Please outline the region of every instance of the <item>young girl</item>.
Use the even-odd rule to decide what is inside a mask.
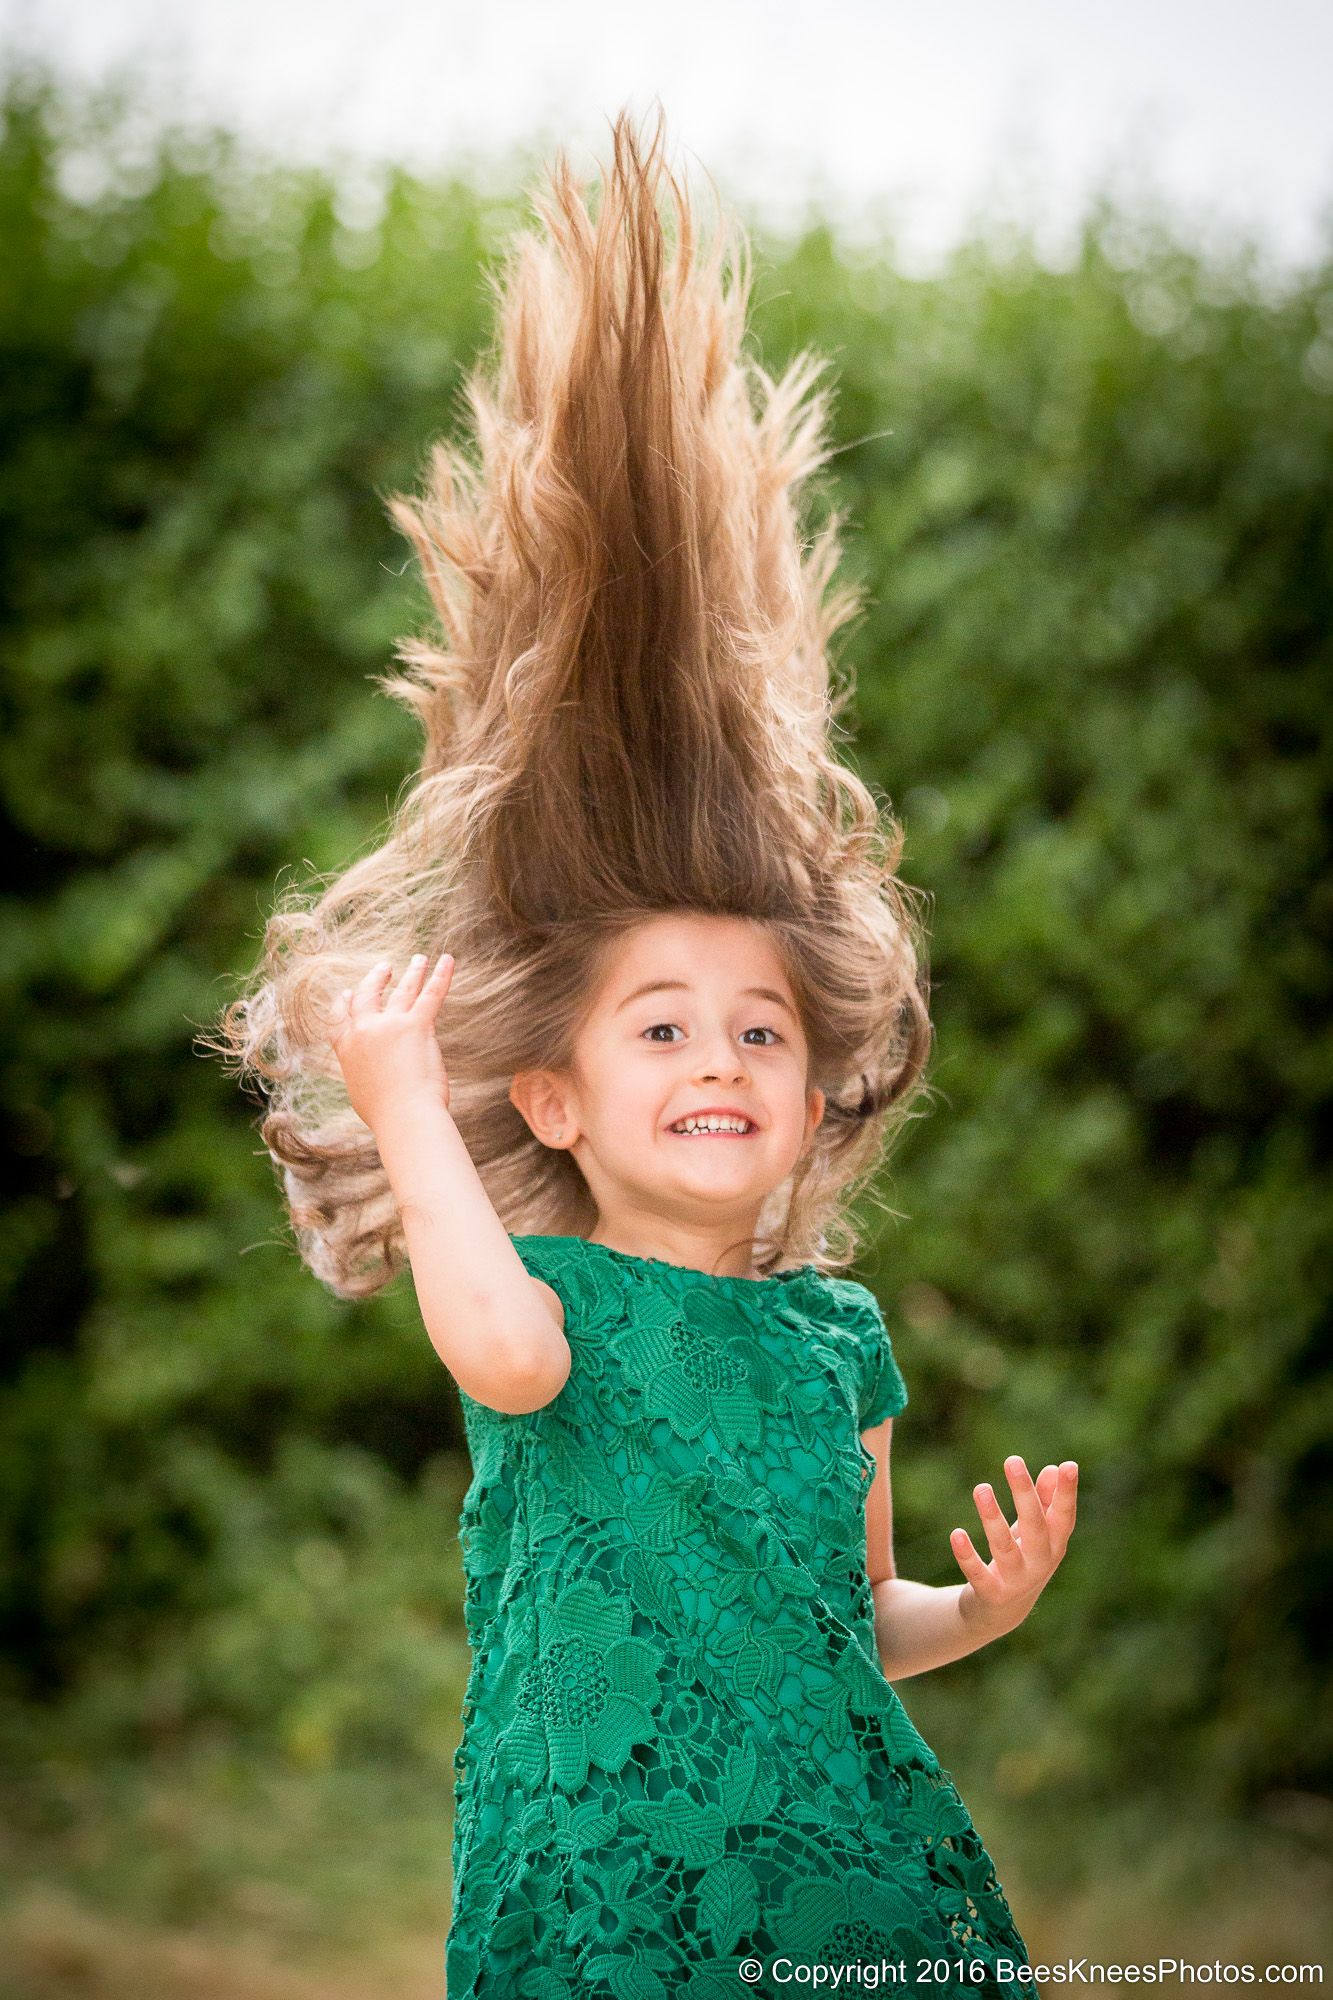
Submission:
[[[271,1087],[264,1125],[305,1259],[342,1297],[372,1293],[408,1261],[427,1334],[458,1385],[473,1469],[461,1525],[471,1663],[456,1770],[448,2000],[733,1999],[739,1990],[889,1985],[931,1995],[1033,1995],[1023,1942],[966,1806],[889,1684],[960,1657],[1021,1623],[1061,1559],[1074,1525],[1076,1467],[1005,1462],[1016,1522],[984,1484],[974,1489],[991,1560],[953,1531],[962,1583],[938,1588],[896,1577],[891,1553],[890,1432],[908,1397],[875,1295],[838,1273],[857,1245],[847,1217],[923,1077],[930,1032],[910,900],[872,794],[833,754],[828,642],[854,600],[827,596],[837,521],[806,547],[792,496],[822,460],[826,405],[804,356],[777,382],[740,356],[750,275],[742,239],[732,287],[721,281],[728,232],[699,260],[690,205],[673,176],[674,255],[657,208],[662,124],[645,156],[621,115],[596,218],[560,158],[539,232],[524,233],[499,284],[498,378],[467,381],[480,456],[437,445],[427,500],[391,502],[420,556],[444,634],[399,648],[409,672],[386,685],[419,712],[426,752],[384,844],[304,906],[271,917],[261,975],[225,1016],[229,1046]]]

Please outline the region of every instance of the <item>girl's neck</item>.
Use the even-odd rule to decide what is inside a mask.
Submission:
[[[664,1239],[660,1231],[652,1242],[631,1227],[609,1225],[600,1221],[589,1234],[588,1240],[626,1255],[703,1271],[713,1275],[758,1280],[748,1242],[723,1245],[714,1237],[703,1238],[677,1234],[672,1241]]]

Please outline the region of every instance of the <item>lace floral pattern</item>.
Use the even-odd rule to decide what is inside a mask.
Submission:
[[[744,1959],[830,1965],[885,1958],[905,1961],[907,1989],[940,1996],[1036,1994],[995,1962],[1027,1957],[991,1862],[952,1781],[912,1723],[878,1663],[866,1562],[864,1504],[875,1466],[858,1435],[908,1402],[881,1309],[867,1287],[804,1267],[760,1280],[719,1278],[568,1237],[513,1237],[526,1267],[560,1294],[573,1364],[563,1391],[538,1412],[505,1415],[460,1395],[474,1472],[460,1519],[471,1663],[454,1771],[453,1916],[446,1949],[447,2000],[735,2000]]]

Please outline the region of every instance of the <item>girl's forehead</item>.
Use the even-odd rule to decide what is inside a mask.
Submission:
[[[715,914],[680,912],[645,918],[616,939],[606,960],[611,977],[639,973],[675,977],[732,963],[745,967],[760,961],[771,967],[780,966],[780,958],[763,927],[753,920]]]
[[[779,954],[760,928],[725,919],[711,919],[693,927],[644,924],[618,942],[608,957],[599,995],[600,1011],[612,1017],[624,1010],[630,1001],[657,992],[684,997],[694,991],[733,990],[748,997],[767,998],[794,1006],[794,997]]]

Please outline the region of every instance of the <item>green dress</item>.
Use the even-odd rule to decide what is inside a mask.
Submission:
[[[758,1280],[712,1275],[567,1236],[512,1237],[526,1268],[561,1296],[573,1366],[561,1392],[539,1411],[506,1415],[461,1395],[473,1470],[460,1524],[471,1662],[454,1770],[453,1913],[446,1948],[447,2000],[728,2000],[810,1987],[797,1967],[888,1960],[905,1969],[878,1974],[882,1987],[932,1996],[1035,1995],[1024,1947],[990,1860],[951,1779],[909,1719],[878,1661],[866,1564],[865,1503],[875,1464],[858,1436],[908,1401],[879,1306],[867,1287],[805,1267]],[[852,1970],[824,1990],[865,1990],[873,1980]]]

